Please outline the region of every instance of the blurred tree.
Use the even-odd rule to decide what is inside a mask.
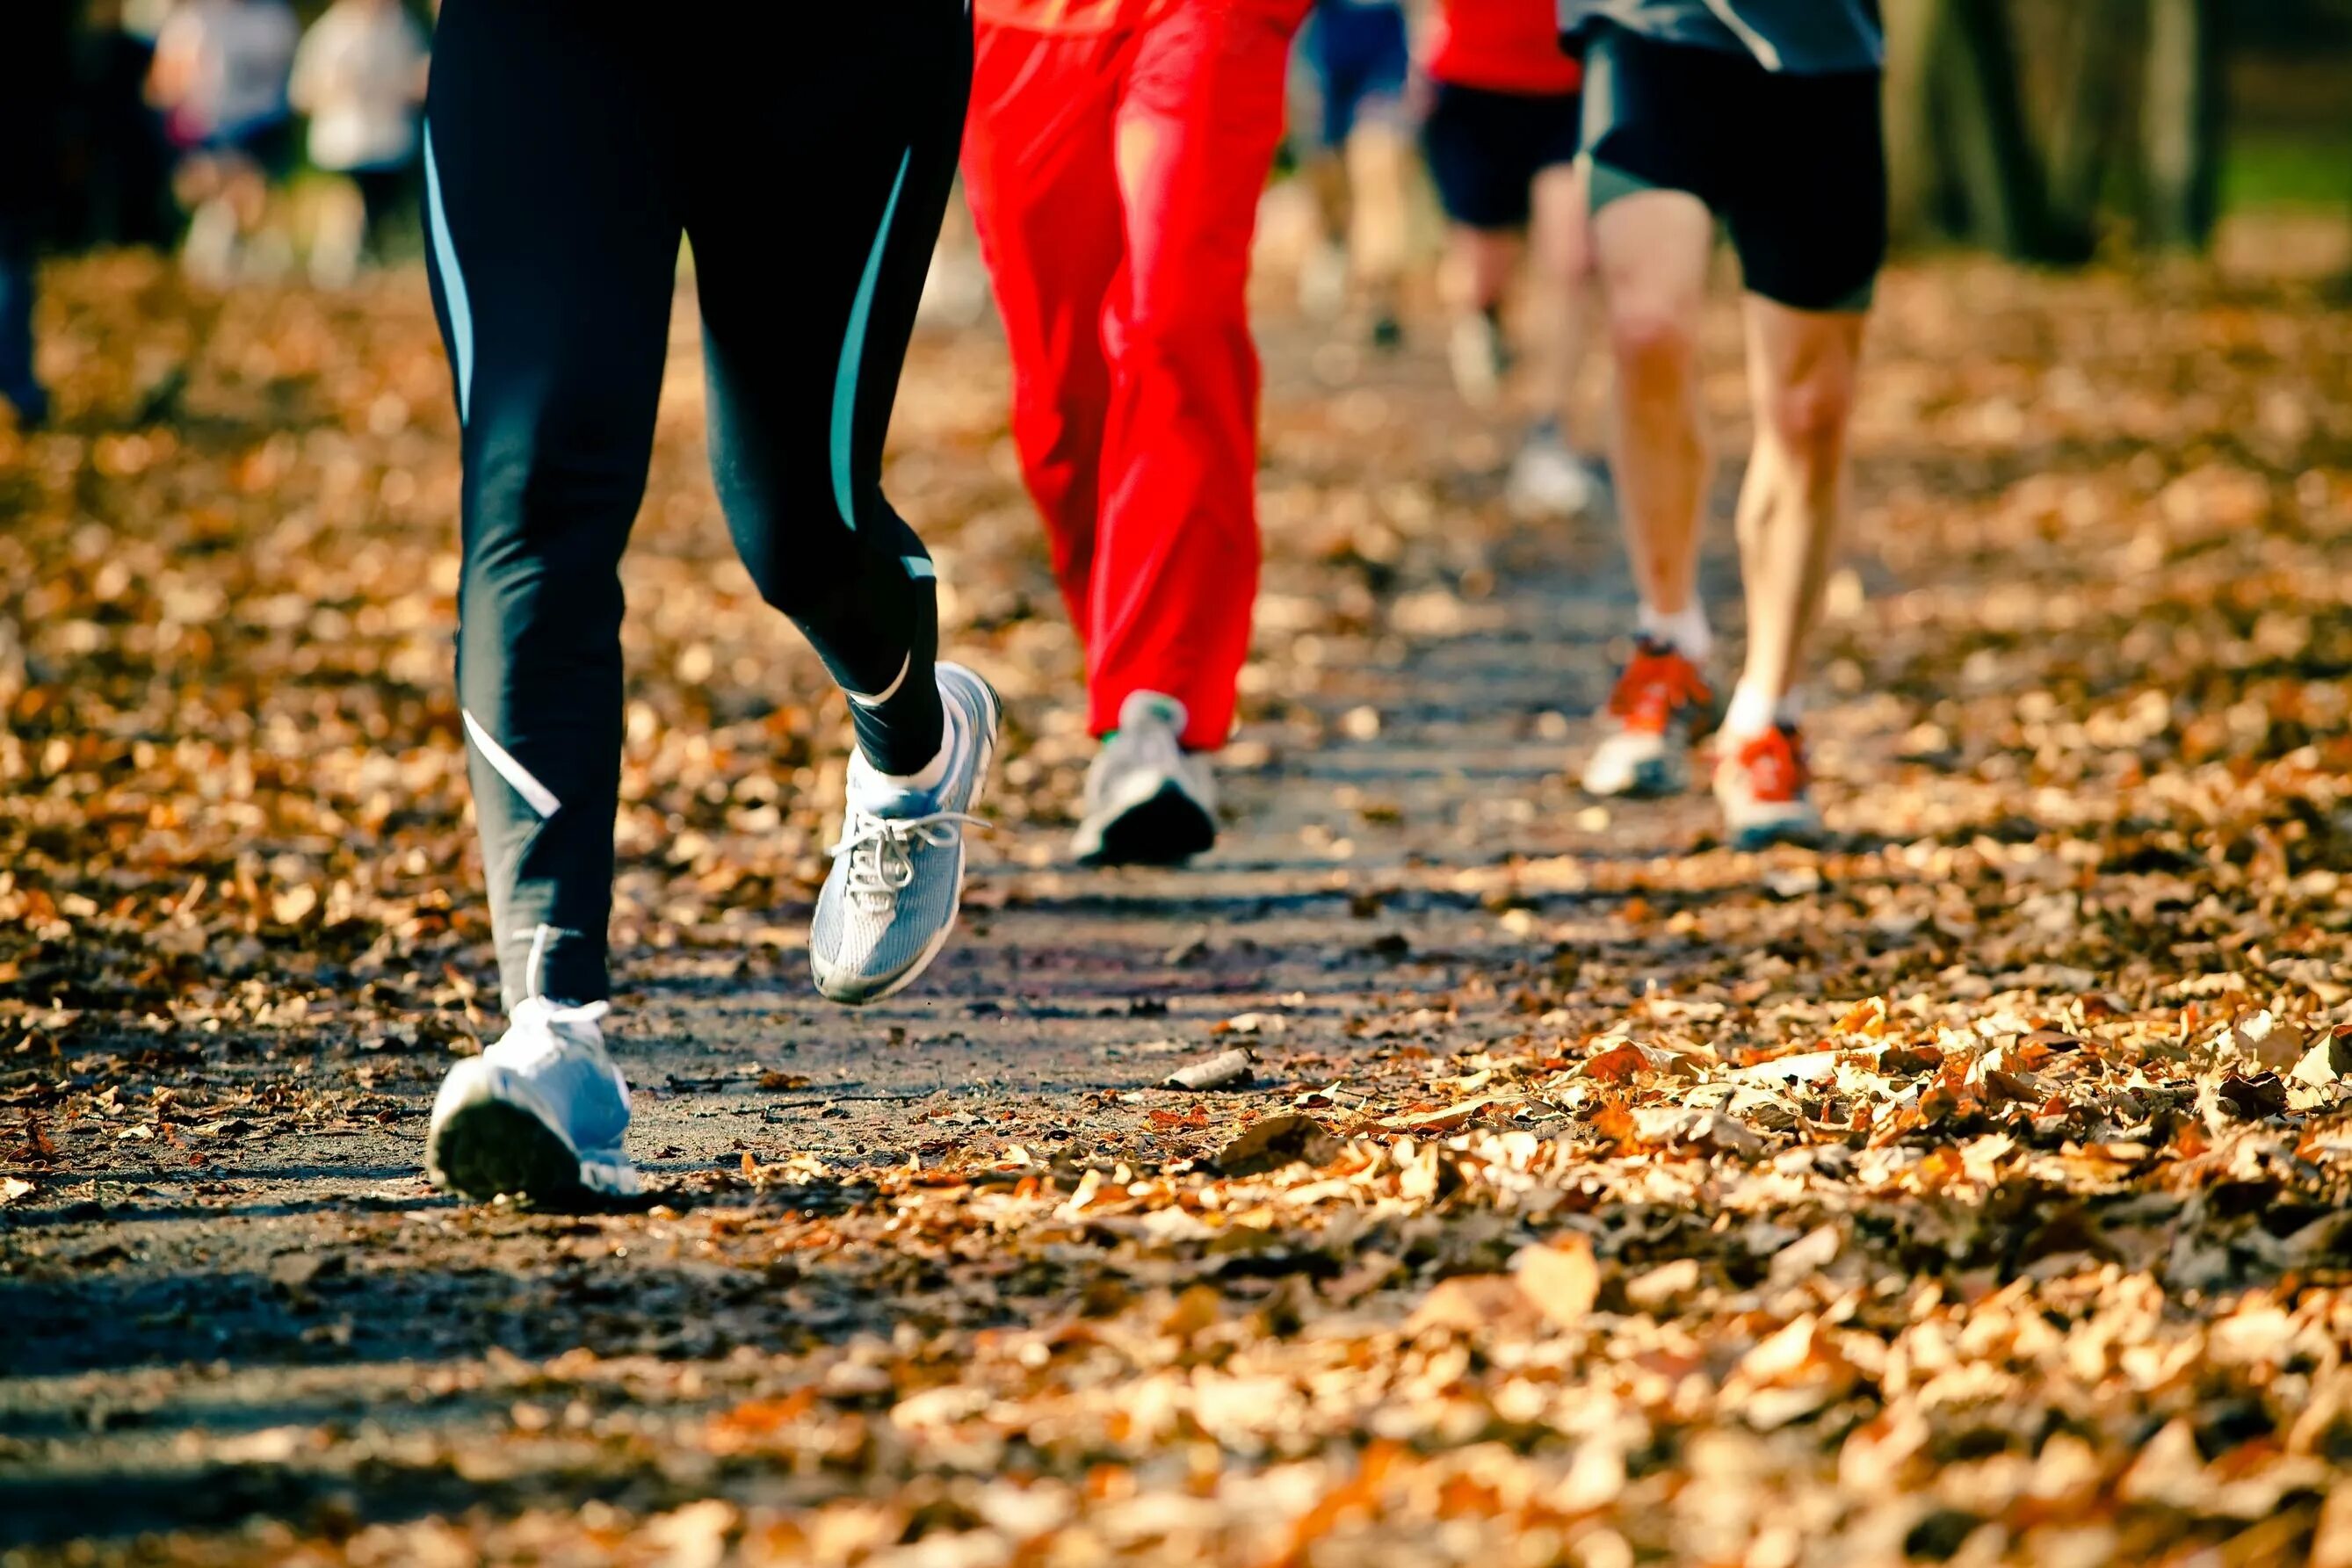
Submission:
[[[2223,124],[2221,0],[2150,0],[2141,134],[2147,185],[2146,216],[2147,239],[2160,246],[2201,248],[2210,237],[2217,218]]]
[[[2217,215],[2225,120],[2223,0],[1885,0],[1889,38],[1887,107],[1894,206],[1899,234],[1955,236],[2023,259],[2064,265],[2086,261],[2118,219],[2144,244],[2199,248],[2210,238]]]

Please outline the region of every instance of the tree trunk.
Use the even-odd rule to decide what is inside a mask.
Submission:
[[[2052,223],[2045,173],[2027,125],[2019,89],[2018,66],[2005,0],[1946,0],[1934,59],[1937,130],[1967,211],[1969,233],[1979,242],[2014,258],[2077,263],[2091,253],[2089,235],[2058,231]]]
[[[2072,31],[2058,66],[2055,107],[2049,139],[2049,202],[2053,227],[2061,232],[2094,238],[2117,152],[2129,144],[2132,79],[2143,48],[2145,0],[2081,0],[2068,18]]]
[[[1884,110],[1888,157],[1890,230],[1898,243],[1923,238],[1938,230],[1937,204],[1943,185],[1942,149],[1930,103],[1934,56],[1945,29],[1945,0],[1886,0],[1882,8],[1886,31]]]
[[[2147,188],[2147,239],[2157,246],[2200,249],[2209,242],[2218,215],[2223,92],[2221,0],[2148,0],[2149,23],[2142,120],[2142,152]]]

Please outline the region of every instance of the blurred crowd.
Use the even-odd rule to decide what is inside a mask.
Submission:
[[[339,287],[386,256],[414,249],[429,34],[437,0],[332,0],[297,6],[287,0],[10,0],[9,48],[0,56],[0,392],[27,426],[44,419],[47,402],[32,371],[30,320],[35,257],[42,249],[144,245],[176,250],[189,276],[213,287],[304,268],[317,285]],[[1442,9],[1425,0],[1321,0],[1295,49],[1287,163],[1314,235],[1297,260],[1300,307],[1312,318],[1350,323],[1376,350],[1402,343],[1401,308],[1432,225],[1420,152],[1444,159],[1450,37]],[[1525,247],[1549,279],[1543,309],[1576,311],[1576,246],[1550,214],[1568,196],[1531,155],[1528,204],[1492,229],[1454,226],[1441,269],[1441,292],[1452,308],[1448,358],[1464,395],[1485,404],[1498,398],[1512,358],[1501,309]],[[1561,401],[1581,334],[1538,323],[1523,339],[1529,361],[1531,447],[1514,494],[1542,510],[1574,509],[1589,488],[1561,436]],[[933,286],[981,298],[975,261],[935,271]],[[1549,53],[1549,38],[1535,40],[1530,57]]]
[[[344,284],[410,219],[426,70],[429,14],[401,0],[332,0],[304,21],[286,0],[11,0],[5,50],[0,50],[0,393],[25,424],[41,423],[47,404],[31,368],[30,319],[35,257],[44,246],[177,246],[190,274],[215,285],[292,267],[299,247],[315,281]],[[299,185],[299,223],[270,223],[278,197]]]

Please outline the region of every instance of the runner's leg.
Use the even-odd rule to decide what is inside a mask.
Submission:
[[[1255,506],[1259,366],[1247,319],[1245,291],[1255,210],[1282,127],[1284,63],[1290,27],[1277,16],[1241,7],[1181,6],[1143,32],[1117,116],[1118,175],[1129,257],[1127,272],[1111,291],[1104,332],[1113,374],[1105,440],[1102,520],[1094,580],[1096,630],[1089,727],[1098,735],[1117,727],[1128,695],[1144,690],[1177,697],[1187,713],[1182,745],[1199,751],[1222,747],[1232,721],[1237,678],[1247,651],[1260,558]]]
[[[1852,407],[1864,319],[1860,313],[1801,311],[1751,293],[1746,302],[1748,378],[1757,434],[1738,501],[1738,525],[1747,608],[1748,649],[1735,704],[1760,707],[1761,714],[1733,716],[1748,734],[1769,724],[1797,682],[1806,640],[1816,621],[1840,519],[1848,417]]]
[[[1592,235],[1617,376],[1612,469],[1633,574],[1645,610],[1660,619],[1682,616],[1695,608],[1696,549],[1710,467],[1699,402],[1698,340],[1713,235],[1712,216],[1700,198],[1677,189],[1645,189],[1621,195],[1593,214]]]
[[[1726,221],[1747,283],[1748,360],[1757,435],[1738,512],[1749,621],[1748,666],[1727,723],[1749,734],[1793,716],[1790,701],[1827,572],[1841,507],[1845,440],[1866,311],[1886,243],[1885,178],[1876,73],[1847,73],[1783,78],[1757,72],[1755,87],[1764,133],[1742,145]]]
[[[1699,399],[1698,343],[1713,239],[1712,193],[1720,185],[1725,150],[1716,120],[1688,110],[1694,100],[1731,115],[1725,78],[1743,62],[1706,47],[1664,45],[1606,28],[1587,51],[1585,173],[1592,208],[1591,235],[1616,372],[1612,479],[1641,606],[1637,643],[1610,698],[1601,737],[1582,772],[1585,789],[1602,796],[1670,794],[1687,784],[1689,744],[1705,724],[1714,698],[1704,675],[1712,641],[1695,584],[1701,523],[1708,492],[1709,464]]]
[[[1097,645],[1093,592],[1110,372],[1103,344],[1103,305],[1122,267],[1126,242],[1119,224],[1112,122],[1118,78],[1130,45],[1121,37],[1059,37],[982,25],[976,35],[971,112],[963,152],[966,193],[1007,339],[1014,382],[1012,431],[1027,487],[1045,521],[1057,583],[1090,662]]]
[[[1529,215],[1529,166],[1517,144],[1524,128],[1515,123],[1512,103],[1503,95],[1441,81],[1423,131],[1424,156],[1450,227],[1440,283],[1453,318],[1449,334],[1449,366],[1457,392],[1473,406],[1490,407],[1502,396],[1507,358],[1501,310],[1518,264]]]
[[[1780,78],[1757,71],[1753,83],[1764,133],[1741,145],[1725,214],[1747,286],[1748,356],[1756,437],[1738,512],[1749,632],[1746,668],[1725,716],[1716,787],[1733,843],[1753,846],[1812,832],[1818,825],[1798,725],[1797,699],[1807,641],[1816,622],[1842,512],[1847,432],[1868,302],[1886,244],[1886,196],[1877,74],[1870,71]]]
[[[680,230],[669,180],[668,120],[628,19],[611,4],[548,7],[530,0],[466,0],[441,18],[428,110],[426,221],[435,298],[455,377],[464,455],[458,681],[505,1000],[510,1009],[530,996],[583,1004],[605,998],[614,825],[622,739],[621,590],[616,569],[646,482]]]
[[[1594,282],[1590,238],[1589,200],[1580,166],[1564,162],[1543,169],[1535,177],[1532,193],[1531,245],[1537,274],[1543,285],[1545,329],[1540,336],[1534,377],[1534,413],[1538,420],[1549,420],[1564,442],[1571,436],[1575,421],[1574,396],[1592,329]]]
[[[704,325],[714,477],[739,549],[764,598],[793,619],[852,699],[860,748],[880,774],[917,775],[940,754],[942,736],[935,580],[928,552],[881,492],[882,450],[919,298],[950,189],[970,79],[970,26],[957,0],[913,0],[890,10],[762,16],[709,67],[707,97],[690,110],[698,141],[730,156],[698,160],[686,201]],[[803,161],[793,196],[795,221],[830,242],[797,247],[790,279],[779,276],[772,207],[744,196],[736,155],[755,151],[781,162],[822,141],[825,157]],[[820,47],[833,66],[786,99],[762,91],[754,72],[779,51]]]

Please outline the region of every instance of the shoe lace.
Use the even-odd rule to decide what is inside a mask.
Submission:
[[[1805,788],[1810,778],[1801,738],[1792,731],[1779,727],[1742,742],[1735,757],[1754,797],[1761,801],[1784,802],[1796,800]]]
[[[963,812],[942,811],[908,818],[881,818],[852,808],[842,838],[829,852],[835,857],[849,856],[846,889],[851,898],[870,909],[887,910],[914,878],[913,853],[918,844],[942,849],[953,845],[966,827],[985,827],[983,820]]]
[[[1711,692],[1695,665],[1675,648],[1643,641],[1624,671],[1609,699],[1608,712],[1630,727],[1654,733],[1664,733],[1679,709],[1702,706],[1711,700]]]

